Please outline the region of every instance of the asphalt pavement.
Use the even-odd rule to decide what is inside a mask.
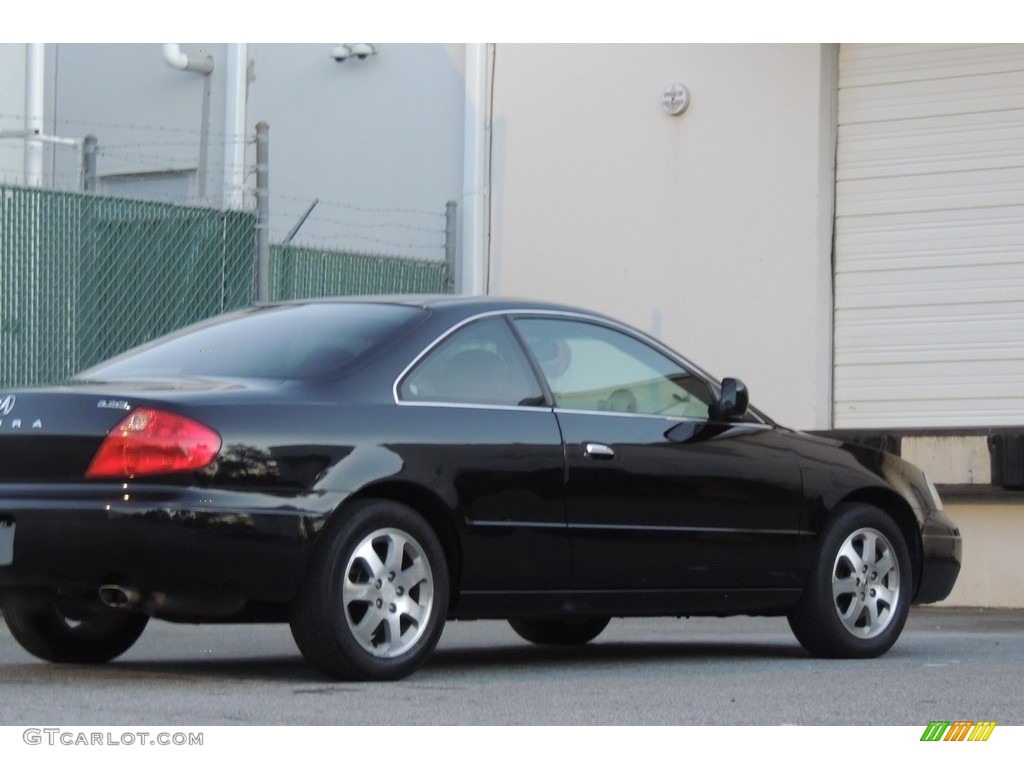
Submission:
[[[796,642],[783,618],[616,619],[595,642],[582,648],[556,649],[533,646],[520,639],[503,621],[450,622],[431,661],[410,678],[394,683],[351,683],[328,680],[302,660],[285,625],[177,625],[153,620],[136,646],[118,660],[101,666],[56,665],[36,660],[20,648],[0,621],[0,725],[59,723],[70,725],[509,725],[910,725],[923,727],[932,720],[992,720],[1004,725],[1024,724],[1024,611],[915,608],[896,647],[879,659],[846,661],[812,659]]]

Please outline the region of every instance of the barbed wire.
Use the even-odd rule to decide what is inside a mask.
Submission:
[[[55,132],[65,134],[74,126],[82,126],[82,132],[97,135],[98,191],[102,196],[205,207],[222,205],[224,198],[240,198],[243,211],[255,208],[254,166],[250,153],[240,172],[241,181],[225,187],[224,178],[238,173],[238,166],[220,159],[234,146],[254,143],[254,133],[208,132],[208,149],[218,160],[204,162],[205,193],[199,194],[199,141],[203,134],[196,128],[149,124],[142,122],[118,122],[61,118]],[[305,231],[296,236],[296,243],[337,250],[341,244],[357,243],[361,246],[437,253],[446,247],[446,213],[443,204],[434,209],[395,205],[376,206],[314,196],[277,195],[270,188],[270,230],[287,233],[316,198],[317,204],[304,224]],[[68,192],[81,192],[83,165],[81,154],[74,162],[64,155],[60,160],[48,159],[43,176],[45,188]],[[24,169],[0,165],[0,184],[25,185]],[[121,138],[126,131],[146,134],[144,139],[103,142],[104,130],[116,130]],[[161,175],[181,178],[163,192],[158,183],[132,188],[132,180],[142,185]],[[22,113],[0,113],[0,121],[25,121]]]
[[[45,133],[51,130],[62,131],[73,125],[81,126],[82,136],[92,134],[102,139],[102,129],[121,131],[148,132],[186,135],[198,140],[204,134],[199,128],[158,124],[98,121],[93,119],[61,117],[54,127],[54,121],[47,119]],[[230,133],[226,131],[208,130],[205,135],[210,139],[225,140],[237,143],[250,143],[255,141],[255,133],[247,130],[242,133]],[[0,121],[9,120],[23,126],[26,119],[25,113],[0,113]]]
[[[320,223],[345,227],[376,230],[390,228],[421,232],[443,232],[445,223],[445,211],[394,207],[377,207],[351,204],[340,201],[319,199],[311,217]],[[152,165],[148,170],[135,167],[130,170],[114,169],[98,177],[101,183],[105,180],[136,177],[142,182],[144,176],[179,173],[196,175],[197,171],[194,162],[190,164],[180,159],[165,159],[165,166]],[[361,215],[384,216],[411,215],[434,218],[438,222],[434,225],[396,222],[356,220],[329,216],[316,215],[321,208],[345,211]],[[58,188],[62,191],[81,191],[81,168],[63,173],[44,172],[45,187]],[[291,213],[274,213],[275,209],[280,210],[280,203],[296,203],[300,205],[292,210],[302,210],[313,202],[313,198],[302,198],[285,195],[276,195],[270,192],[272,215],[289,216]],[[0,183],[18,186],[24,186],[24,169],[11,166],[0,166]],[[229,189],[234,193],[242,193],[250,197],[255,196],[255,188],[242,184],[232,184]],[[208,175],[219,179],[228,166],[210,163],[207,167]],[[172,202],[183,199],[178,191],[169,191],[165,194],[155,196]],[[209,184],[219,193],[211,197],[208,193],[207,199],[219,198],[225,188],[222,183]],[[103,192],[106,196],[125,197],[112,192]],[[145,199],[152,199],[154,194],[150,191]],[[181,163],[173,168],[170,164],[176,162]]]
[[[289,245],[335,251],[352,249],[342,244],[353,242],[385,247],[392,249],[410,250],[422,252],[431,252],[443,254],[444,243],[434,244],[418,244],[365,237],[356,235],[332,237],[309,235],[298,235]],[[399,255],[392,252],[386,255],[393,256]]]
[[[338,201],[320,200],[319,205],[344,209],[362,213],[365,212],[383,212],[430,216],[445,215],[435,210],[404,208],[377,208],[345,203]],[[313,199],[307,198],[302,198],[284,195],[278,195],[277,199],[285,201],[297,202],[307,205],[311,203]]]
[[[444,223],[432,227],[388,221],[382,222],[368,222],[354,221],[318,216],[314,218],[316,212],[315,209],[309,218],[322,225],[335,225],[339,227],[367,230],[395,229],[418,232],[431,233],[444,232]],[[272,219],[275,215],[273,204],[276,198],[271,194],[270,198]],[[437,215],[443,219],[443,214]],[[283,216],[288,214],[276,214]]]
[[[365,230],[359,231],[350,223],[327,220],[314,222],[321,230],[315,233],[299,233],[289,245],[329,251],[359,252],[395,257],[404,254],[418,254],[417,259],[432,253],[430,260],[442,260],[447,243],[445,230],[440,227],[434,230],[419,228],[414,230],[430,237],[420,241],[367,234]],[[148,195],[141,197],[119,194],[101,194],[102,198],[122,199],[126,202],[154,203],[203,209],[213,207],[214,200],[193,195],[183,198],[179,195],[171,196]],[[281,234],[289,230],[295,218],[285,213],[271,214],[270,221],[271,230],[279,233],[272,245],[282,240]],[[378,229],[383,233],[398,231],[405,231],[400,224],[381,224]],[[0,185],[20,187],[24,185],[12,183],[11,179],[0,176]],[[77,188],[61,189],[51,186],[41,191],[80,192]],[[387,249],[386,254],[372,249]],[[252,207],[242,210],[252,212]],[[324,224],[330,225],[325,232]]]

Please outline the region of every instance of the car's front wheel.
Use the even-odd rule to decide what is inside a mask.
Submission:
[[[345,516],[336,527],[326,529],[291,613],[292,635],[305,658],[331,677],[353,680],[395,680],[409,675],[421,665],[432,652],[442,632],[447,613],[449,582],[445,553],[435,533],[422,517],[407,506],[384,500],[363,501],[342,512]]]
[[[515,619],[509,621],[510,626],[522,638],[532,643],[546,645],[583,645],[594,639],[605,629],[609,622],[608,617],[584,617],[582,618],[550,619]]]
[[[798,607],[789,617],[789,623],[799,642],[817,656],[837,658],[868,658],[884,654],[899,637],[907,618],[912,591],[912,577],[909,553],[902,533],[891,517],[875,507],[864,504],[854,504],[843,507],[822,534],[819,553]]]
[[[76,613],[64,611],[57,603],[44,606],[4,605],[2,612],[10,633],[25,650],[41,659],[61,663],[102,663],[121,655],[134,645],[146,627],[149,617],[143,614],[125,613],[94,614],[84,612],[79,619]]]

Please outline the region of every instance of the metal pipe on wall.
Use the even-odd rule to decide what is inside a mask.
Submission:
[[[32,187],[41,187],[43,180],[44,150],[42,142],[33,139],[32,137],[42,135],[44,130],[45,78],[45,46],[39,42],[26,45],[26,79],[24,165],[25,185]]]
[[[197,163],[197,195],[200,202],[206,203],[211,202],[207,197],[207,177],[211,84],[209,76],[214,68],[213,58],[209,54],[204,57],[190,57],[182,51],[179,44],[163,44],[162,49],[165,62],[176,70],[197,72],[204,75],[202,99],[201,104],[199,153]]]
[[[214,63],[211,56],[197,58],[189,56],[182,51],[179,44],[163,44],[163,56],[168,65],[176,69],[192,71],[204,74],[209,74],[213,71]]]
[[[465,69],[466,95],[464,118],[465,149],[464,162],[461,257],[456,288],[460,294],[487,294],[487,265],[489,246],[489,211],[490,101],[491,46],[487,44],[467,44]]]
[[[244,43],[227,44],[226,70],[225,148],[223,186],[223,206],[238,209],[244,207],[245,161],[245,135],[248,76],[248,46]]]

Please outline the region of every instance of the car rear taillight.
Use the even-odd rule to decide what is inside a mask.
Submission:
[[[213,461],[222,445],[219,435],[207,427],[186,417],[150,408],[139,408],[128,415],[111,430],[101,444],[85,474],[86,478],[120,477],[179,472],[203,468]]]

